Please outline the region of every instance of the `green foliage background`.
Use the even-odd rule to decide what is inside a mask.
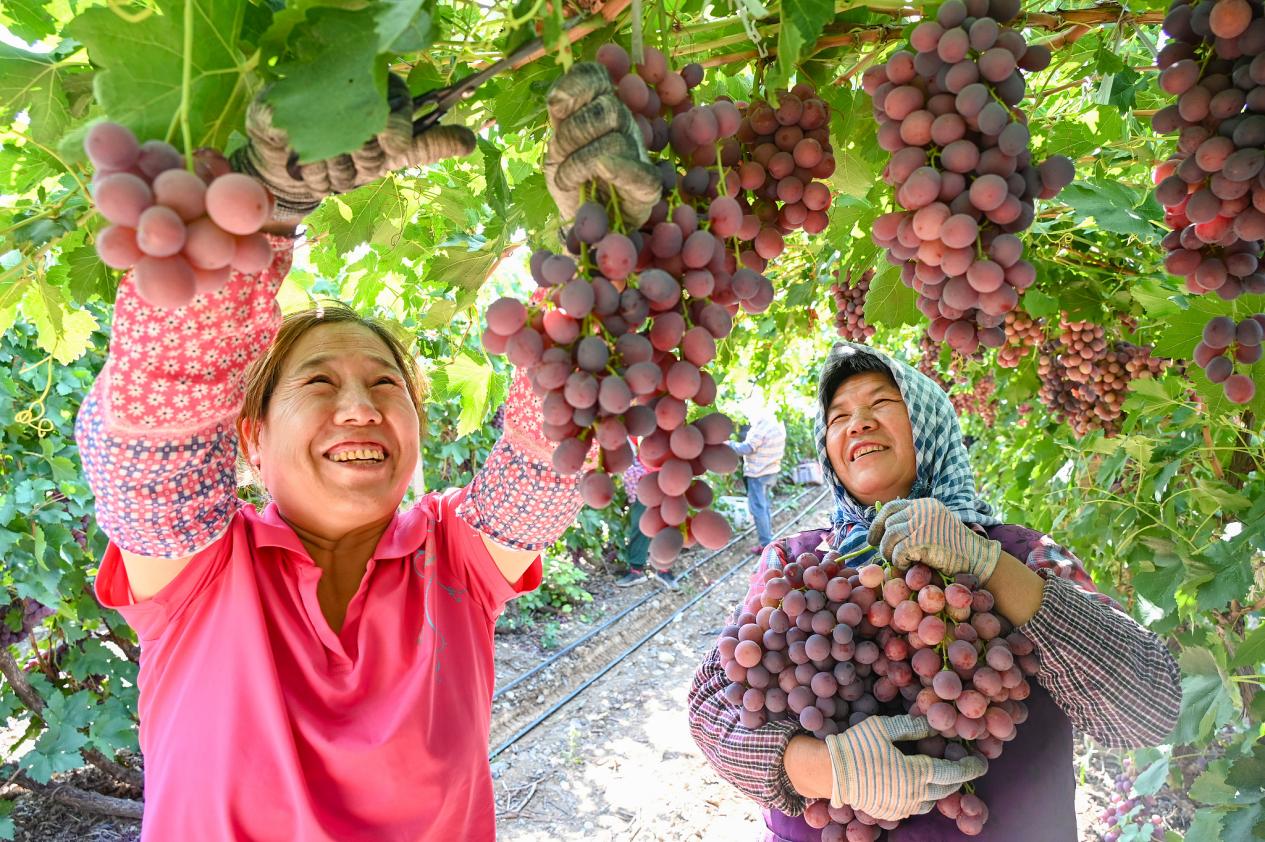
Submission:
[[[27,596],[55,609],[32,637],[5,648],[43,702],[38,712],[20,701],[10,681],[0,687],[0,714],[24,725],[22,768],[36,781],[81,764],[84,749],[110,754],[135,740],[135,645],[129,631],[93,601],[88,585],[103,548],[70,433],[78,402],[102,363],[116,278],[95,259],[92,242],[103,221],[91,211],[80,141],[89,122],[106,117],[182,147],[238,147],[245,105],[267,83],[278,120],[308,159],[351,149],[383,121],[386,68],[404,73],[415,93],[450,83],[542,33],[545,45],[537,59],[490,81],[451,116],[481,133],[477,151],[466,159],[400,175],[325,203],[308,222],[307,245],[280,298],[288,309],[325,294],[398,319],[430,366],[435,389],[427,420],[426,487],[464,483],[495,439],[485,420],[505,394],[504,366],[478,348],[478,305],[509,289],[527,290],[523,264],[534,245],[557,243],[558,220],[540,172],[544,118],[540,97],[565,66],[613,37],[626,45],[635,24],[678,63],[699,60],[710,68],[698,96],[743,99],[807,78],[831,105],[837,162],[830,227],[816,238],[796,240],[770,270],[780,294],[767,313],[741,319],[714,367],[727,408],[755,381],[774,394],[801,441],[816,367],[832,340],[829,283],[837,267],[880,268],[865,306],[878,343],[914,361],[923,318],[868,236],[873,219],[891,206],[868,98],[855,86],[861,69],[883,58],[934,3],[662,0],[641,4],[643,19],[634,23],[628,0],[558,4],[416,0],[180,1],[17,0],[0,11],[0,382],[0,610],[12,629],[21,618],[3,605]],[[1122,435],[1078,437],[1039,407],[1035,359],[1004,371],[989,357],[951,369],[963,384],[996,378],[995,421],[964,417],[980,482],[1008,519],[1049,531],[1083,558],[1100,586],[1171,643],[1183,666],[1184,712],[1169,745],[1142,753],[1142,789],[1179,786],[1201,805],[1187,840],[1236,842],[1265,832],[1265,755],[1261,749],[1265,652],[1265,482],[1261,427],[1265,388],[1248,408],[1232,407],[1187,359],[1206,318],[1265,311],[1263,298],[1190,298],[1160,267],[1161,212],[1150,194],[1150,171],[1170,145],[1150,132],[1147,115],[1167,102],[1154,81],[1160,0],[1096,7],[1070,1],[1027,5],[1028,36],[1056,47],[1052,67],[1029,78],[1027,102],[1037,158],[1060,152],[1076,160],[1079,178],[1055,200],[1042,203],[1026,244],[1039,276],[1021,304],[1032,315],[1056,322],[1060,313],[1105,325],[1110,339],[1128,339],[1179,362],[1160,379],[1135,381]],[[623,530],[613,515],[588,513],[553,555],[598,558]],[[573,603],[584,581],[561,567],[558,586]],[[1071,38],[1070,10],[1089,8],[1091,21]],[[1212,763],[1192,771],[1188,759],[1212,752]],[[579,18],[570,44],[561,19]],[[1265,362],[1252,373],[1265,386]]]

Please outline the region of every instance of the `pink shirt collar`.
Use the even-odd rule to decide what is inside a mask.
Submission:
[[[372,556],[373,560],[388,560],[403,559],[411,556],[422,547],[430,525],[436,520],[434,507],[428,499],[419,502],[404,512],[397,511],[387,526]],[[275,502],[271,502],[260,512],[247,505],[245,515],[252,525],[256,547],[269,546],[288,550],[296,554],[307,563],[312,563],[306,549],[290,525],[284,521]]]

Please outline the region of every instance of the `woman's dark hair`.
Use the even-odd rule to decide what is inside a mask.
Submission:
[[[819,377],[818,394],[819,404],[824,415],[837,391],[848,379],[863,373],[878,372],[883,374],[895,385],[895,379],[889,367],[874,355],[843,346],[836,345],[829,354]]]

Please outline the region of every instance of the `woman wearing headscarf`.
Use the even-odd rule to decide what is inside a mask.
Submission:
[[[728,682],[714,648],[697,671],[689,699],[691,734],[720,775],[761,804],[768,830],[765,842],[817,842],[821,835],[801,818],[807,799],[828,798],[885,819],[902,821],[886,838],[889,842],[943,842],[966,839],[951,820],[930,808],[938,797],[969,779],[990,809],[981,839],[999,842],[1076,842],[1073,727],[1109,746],[1130,747],[1160,743],[1176,723],[1181,697],[1178,666],[1162,642],[1104,597],[1097,594],[1080,561],[1045,535],[1019,525],[1003,524],[977,492],[958,422],[947,395],[933,381],[907,365],[867,346],[841,342],[829,353],[818,383],[817,454],[834,493],[832,528],[805,531],[767,546],[751,582],[759,582],[768,566],[826,546],[846,555],[871,545],[900,569],[918,561],[949,575],[972,573],[994,594],[996,611],[1032,641],[1040,666],[1027,706],[1030,715],[999,758],[986,765],[974,756],[945,767],[947,761],[901,752],[902,742],[932,735],[924,717],[873,716],[821,741],[793,721],[777,721],[749,730],[722,694]],[[859,566],[875,559],[873,551],[847,562]]]

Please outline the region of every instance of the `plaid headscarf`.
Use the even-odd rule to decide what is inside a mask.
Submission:
[[[875,507],[862,505],[851,497],[834,471],[826,451],[825,413],[839,385],[848,375],[878,369],[876,362],[890,374],[898,387],[909,413],[915,446],[917,473],[909,498],[932,497],[939,500],[965,523],[985,527],[1000,524],[989,505],[977,495],[972,471],[956,414],[948,396],[941,387],[921,372],[869,346],[848,342],[838,342],[832,349],[823,367],[818,386],[819,405],[815,431],[818,457],[835,499],[832,543],[837,551],[846,554],[866,547],[868,530],[876,516]],[[871,556],[863,555],[847,562],[852,565],[865,564]]]

